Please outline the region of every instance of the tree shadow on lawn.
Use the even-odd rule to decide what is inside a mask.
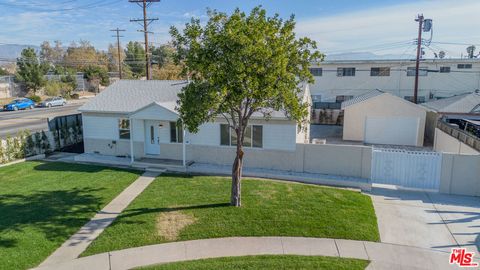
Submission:
[[[34,167],[34,170],[41,171],[52,171],[73,172],[96,173],[106,170],[126,171],[131,172],[139,172],[139,171],[128,169],[123,169],[103,166],[93,165],[77,164],[73,163],[55,162],[45,162]]]
[[[101,198],[93,195],[92,192],[97,192],[104,188],[76,188],[71,190],[40,191],[29,195],[12,194],[0,195],[0,235],[6,235],[7,232],[23,232],[27,229],[42,232],[49,241],[63,241],[72,234],[72,230],[76,230],[87,222],[90,218],[92,214],[97,212],[100,208]],[[0,247],[15,247],[18,239],[9,239],[5,237],[0,237]]]
[[[131,217],[145,214],[154,213],[172,212],[176,211],[189,210],[200,209],[215,208],[234,207],[227,203],[217,203],[213,204],[194,205],[188,206],[171,207],[153,208],[137,208],[123,211],[125,212],[121,216],[122,218]]]

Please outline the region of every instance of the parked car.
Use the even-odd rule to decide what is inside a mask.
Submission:
[[[6,105],[4,105],[3,109],[7,111],[16,111],[22,109],[33,109],[35,106],[35,102],[27,98],[23,98],[19,99],[16,99],[14,100],[10,103]]]
[[[66,104],[66,100],[64,98],[60,97],[52,97],[54,98],[49,98],[40,103],[39,106],[44,107],[65,106],[64,105]]]

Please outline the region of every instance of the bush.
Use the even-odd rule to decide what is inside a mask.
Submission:
[[[45,87],[45,94],[49,96],[58,96],[60,93],[61,87],[61,83],[56,81],[48,81]]]
[[[79,99],[79,94],[75,93],[75,94],[70,95],[71,99]]]
[[[32,100],[32,101],[36,103],[41,102],[41,100],[42,100],[40,96],[34,95],[27,97]]]

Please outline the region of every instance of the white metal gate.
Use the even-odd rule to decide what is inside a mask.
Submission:
[[[441,153],[400,149],[377,148],[373,148],[371,175],[372,183],[386,184],[418,189],[439,190],[442,157]]]

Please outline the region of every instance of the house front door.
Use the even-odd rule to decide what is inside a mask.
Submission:
[[[145,153],[149,155],[159,155],[160,153],[160,148],[159,127],[159,121],[145,120]]]

